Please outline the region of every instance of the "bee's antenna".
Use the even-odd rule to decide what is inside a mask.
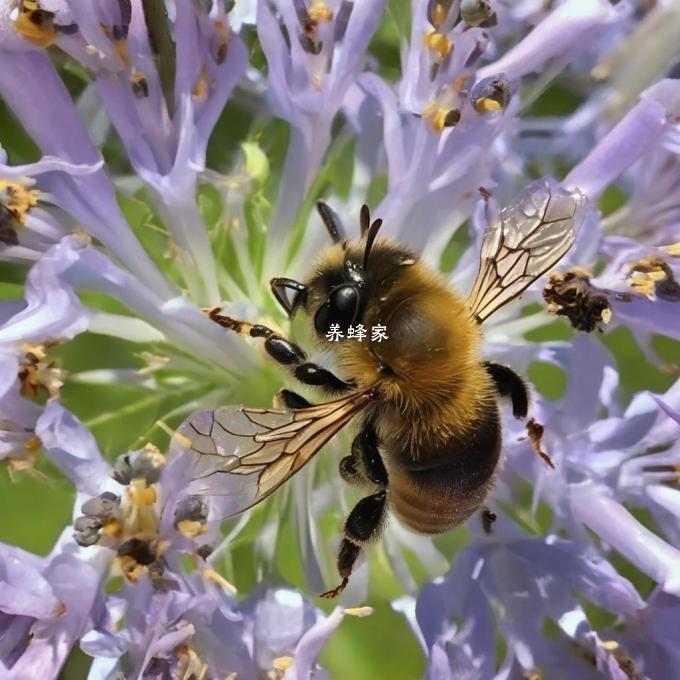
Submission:
[[[345,239],[344,229],[336,213],[323,201],[317,201],[317,209],[328,232],[334,243],[339,243]]]
[[[366,234],[370,226],[370,212],[368,207],[365,203],[361,208],[360,217],[360,229],[362,238]]]
[[[368,226],[370,222],[370,216],[368,207],[363,204],[361,212],[361,217],[362,235],[366,234],[366,244],[364,253],[363,268],[366,272],[369,257],[375,239],[382,224],[382,219],[377,219],[371,224],[364,229],[364,221]]]

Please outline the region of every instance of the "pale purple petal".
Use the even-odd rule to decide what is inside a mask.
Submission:
[[[532,32],[495,62],[478,70],[476,76],[478,80],[501,73],[511,80],[515,80],[526,74],[539,70],[549,60],[555,58],[564,64],[568,63],[575,52],[585,47],[597,32],[603,29],[619,15],[607,0],[564,0],[534,28]]]
[[[67,410],[58,401],[50,401],[36,423],[35,433],[41,440],[45,453],[66,477],[71,480],[79,491],[95,496],[102,492],[109,479],[111,467],[102,457],[93,435],[82,424],[77,417]]]

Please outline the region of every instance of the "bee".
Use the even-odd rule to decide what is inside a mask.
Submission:
[[[494,484],[501,456],[500,396],[509,399],[515,418],[526,417],[530,398],[524,380],[509,367],[483,359],[481,324],[556,264],[571,247],[584,216],[586,199],[580,192],[569,192],[544,179],[532,183],[502,210],[483,236],[479,269],[470,294],[464,299],[408,248],[378,236],[381,219],[371,221],[368,206],[361,207],[360,240],[348,240],[336,214],[322,201],[316,206],[333,242],[321,255],[311,274],[301,282],[284,277],[271,280],[272,293],[288,315],[304,314],[318,342],[333,354],[339,375],[308,360],[307,354],[296,344],[264,325],[253,324],[222,314],[220,307],[205,311],[212,320],[227,330],[256,340],[273,360],[288,368],[297,381],[320,388],[335,398],[315,406],[287,388],[278,393],[284,408],[249,408],[228,406],[195,414],[179,428],[178,436],[193,465],[189,493],[205,493],[221,500],[224,515],[234,515],[259,503],[306,465],[336,433],[355,418],[360,422],[349,453],[338,464],[342,479],[367,491],[346,519],[337,562],[341,583],[322,595],[335,598],[346,586],[355,562],[367,545],[378,538],[389,512],[414,531],[431,535],[449,531],[481,509]],[[388,338],[358,340],[347,336],[350,326],[385,326]],[[346,335],[335,343],[326,339],[332,326]]]

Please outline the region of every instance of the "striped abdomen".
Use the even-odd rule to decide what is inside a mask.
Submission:
[[[387,444],[385,454],[389,477],[389,493],[390,505],[402,522],[418,532],[429,534],[443,533],[462,523],[481,506],[492,488],[500,456],[501,444],[501,435],[497,405],[493,403],[475,428],[464,437],[451,437],[439,442],[433,441],[416,452],[398,449],[397,442],[392,441]]]

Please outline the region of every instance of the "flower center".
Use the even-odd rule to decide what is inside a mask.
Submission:
[[[56,398],[59,394],[60,389],[63,384],[63,371],[49,355],[47,350],[49,345],[27,343],[22,345],[20,349],[25,355],[24,361],[20,365],[18,376],[21,386],[21,393],[25,398],[36,399],[44,395],[50,399]]]
[[[25,225],[26,214],[38,203],[40,191],[28,188],[23,184],[6,180],[0,179],[0,242],[9,245],[18,245],[18,239],[16,228]]]
[[[155,446],[148,444],[145,448],[119,457],[112,473],[113,478],[127,488],[120,497],[108,491],[84,503],[80,511],[84,514],[77,518],[74,524],[74,538],[82,546],[97,545],[115,550],[116,555],[112,565],[112,574],[121,575],[130,583],[137,583],[143,575],[147,575],[158,589],[164,589],[169,581],[164,576],[166,562],[163,556],[171,546],[172,536],[161,536],[158,483],[166,459]],[[189,496],[176,505],[174,528],[187,538],[193,539],[206,532],[207,505],[201,497]]]

